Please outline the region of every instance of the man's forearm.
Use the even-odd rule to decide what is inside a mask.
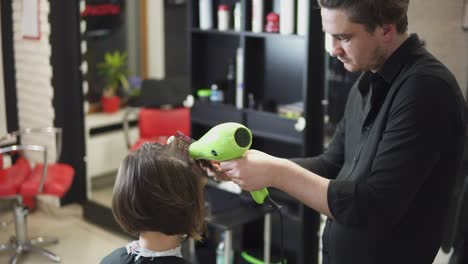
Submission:
[[[277,188],[291,195],[309,207],[331,218],[333,218],[328,205],[327,194],[330,180],[326,179],[305,169],[291,161],[283,159],[277,164],[277,172],[275,172],[275,177],[273,183],[273,187]]]

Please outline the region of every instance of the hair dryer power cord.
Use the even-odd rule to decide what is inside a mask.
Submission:
[[[283,238],[283,216],[281,210],[282,206],[276,202],[270,197],[272,196],[267,196],[267,198],[266,200],[270,206],[271,206],[278,212],[280,221],[280,252],[281,264],[286,264],[285,259],[284,253]]]

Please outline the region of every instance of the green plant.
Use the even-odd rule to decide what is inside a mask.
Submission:
[[[120,86],[128,91],[129,85],[127,77],[128,73],[127,60],[127,53],[116,50],[117,51],[111,52],[106,52],[104,56],[104,61],[98,64],[99,74],[104,78],[106,83],[105,87],[103,91],[103,96],[108,96],[108,97],[116,95],[117,91]]]

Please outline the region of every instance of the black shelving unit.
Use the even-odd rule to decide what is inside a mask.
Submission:
[[[225,122],[241,122],[251,129],[254,137],[252,147],[284,158],[319,155],[323,150],[324,129],[322,100],[324,96],[325,61],[324,36],[321,27],[320,10],[310,5],[308,20],[308,32],[305,36],[268,33],[251,33],[252,0],[241,0],[242,31],[216,31],[216,12],[218,4],[228,4],[233,9],[235,1],[225,0],[213,0],[213,13],[214,29],[206,30],[199,29],[199,1],[188,1],[189,66],[191,91],[194,95],[198,89],[207,88],[214,83],[221,83],[226,79],[229,63],[235,61],[237,49],[242,48],[244,60],[244,106],[249,105],[248,94],[252,94],[256,103],[240,110],[231,104],[211,103],[197,99],[192,109],[192,138],[199,138],[214,125]],[[318,262],[319,216],[316,212],[300,203],[288,195],[277,190],[272,190],[271,195],[279,202],[285,205],[285,237],[284,242],[288,263],[309,264]],[[277,114],[277,106],[297,102],[303,102],[303,118],[306,124],[304,129],[295,129],[296,120],[282,117]],[[273,216],[273,231],[272,252],[279,252],[279,218]],[[265,15],[273,9],[272,1],[265,1]],[[248,232],[264,229],[245,225]],[[249,233],[248,238],[258,235],[261,241],[262,234]]]

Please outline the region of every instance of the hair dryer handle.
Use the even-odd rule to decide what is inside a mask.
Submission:
[[[266,197],[270,195],[269,194],[267,188],[264,188],[259,190],[253,191],[250,192],[250,193],[252,197],[257,204],[263,204],[265,200]]]

